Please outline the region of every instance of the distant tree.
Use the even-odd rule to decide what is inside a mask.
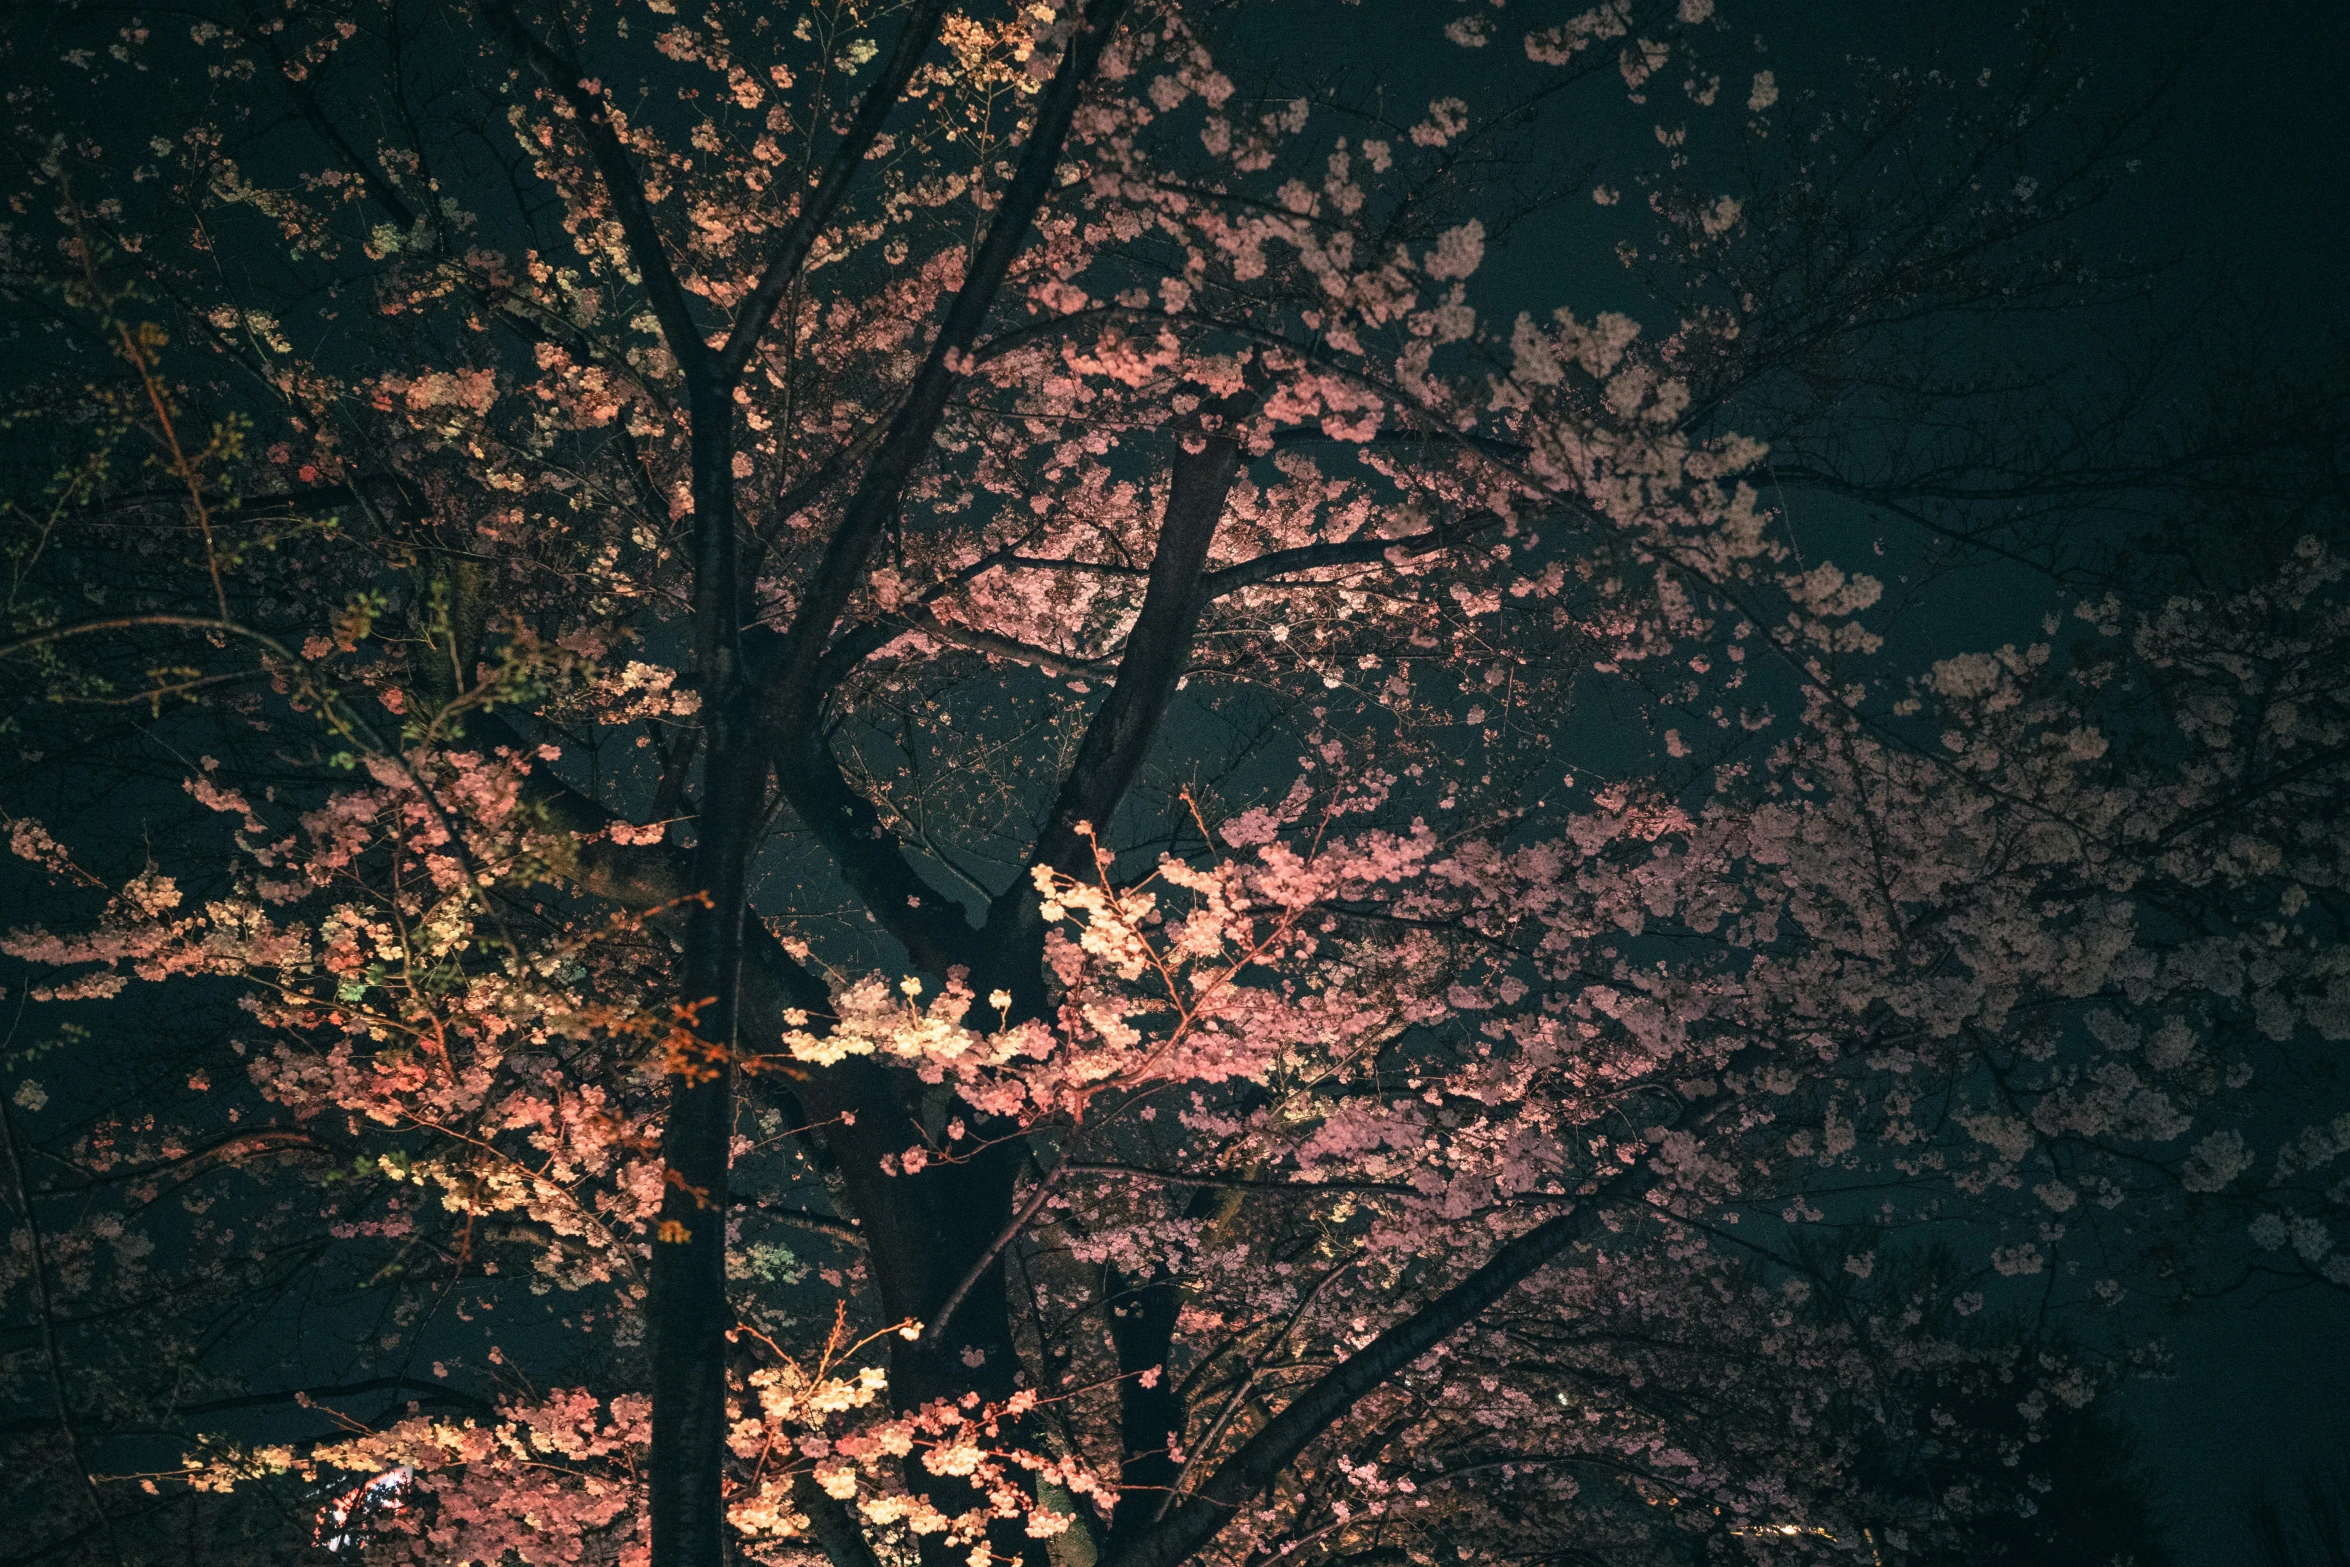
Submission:
[[[2339,1567],[2350,1562],[2350,1457],[2337,1456],[2329,1460],[2312,1460],[2282,1491],[2265,1481],[2254,1486],[2240,1510],[2243,1523],[2254,1544],[2258,1567]]]
[[[1981,1530],[1989,1548],[1973,1560],[2003,1560],[2040,1567],[2094,1562],[2101,1567],[2170,1567],[2176,1559],[2165,1539],[2156,1485],[2143,1467],[2134,1430],[2111,1416],[2084,1412],[2054,1421],[2041,1447],[2027,1460],[2026,1489],[2036,1489],[2038,1478],[2047,1483],[2028,1516],[2020,1505],[2014,1520],[1999,1519]]]
[[[2005,1562],[2043,1567],[2170,1567],[2174,1559],[2163,1537],[2164,1518],[2131,1428],[2080,1397],[2081,1383],[2057,1387],[2053,1399],[2044,1374],[2096,1360],[2067,1333],[2050,1329],[2017,1310],[1967,1313],[1967,1264],[1947,1248],[1884,1255],[1866,1282],[1839,1273],[1836,1256],[1817,1246],[1805,1249],[1819,1316],[1873,1321],[1913,1315],[1965,1352],[1905,1366],[1891,1378],[1900,1391],[1897,1415],[1870,1430],[1857,1466],[1875,1493],[1938,1496],[1963,1523],[1945,1539],[1907,1558],[1944,1565]],[[1879,1334],[1891,1356],[1901,1340]]]
[[[1382,93],[1253,64],[1295,12],[1134,0],[998,8],[527,0],[208,0],[163,14],[76,3],[13,13],[5,288],[12,336],[5,825],[31,894],[10,900],[4,1379],[12,1521],[41,1559],[247,1561],[334,1545],[380,1560],[1314,1565],[1937,1558],[2005,1537],[2006,1484],[1918,1485],[1926,1472],[2055,1477],[2110,1367],[1969,1330],[1979,1311],[2116,1300],[2198,1206],[2260,1208],[2337,1285],[2334,1103],[2280,1124],[2249,1092],[2350,1030],[2350,600],[2338,494],[2281,514],[2224,587],[2065,576],[2102,502],[2208,468],[2012,369],[1998,332],[2107,289],[2063,237],[2138,123],[2088,114],[2060,27],[2030,16],[2011,59],[1866,66],[1823,96],[1783,84],[1710,0],[1430,21],[1435,87]],[[1996,560],[2046,600],[1961,651],[1919,625],[1946,567]],[[1928,1224],[1971,1248],[1935,1301],[1810,1302]],[[1558,249],[1523,311],[1486,262],[1510,235]]]

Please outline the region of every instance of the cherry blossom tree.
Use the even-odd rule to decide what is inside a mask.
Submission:
[[[1998,1474],[2123,1367],[1980,1324],[2006,1309],[2119,1301],[2203,1218],[2336,1287],[2345,1119],[2278,1120],[2256,1093],[2350,1030],[2343,915],[2345,554],[2329,501],[2260,509],[2226,576],[2113,571],[2061,595],[2039,567],[2091,558],[2093,502],[2181,468],[2115,424],[2007,439],[2028,399],[1952,324],[2110,289],[2062,237],[2137,123],[2090,112],[2051,25],[1996,71],[1856,67],[1847,97],[1797,92],[1707,0],[1426,24],[1453,84],[1415,101],[1257,66],[1286,14],[1119,0],[1003,7],[294,0],[137,15],[81,5],[18,28],[8,281],[23,376],[10,526],[11,848],[57,912],[12,922],[11,1292],[40,1328],[8,1358],[57,1537],[133,1560],[120,1517],[187,1517],[188,1552],[327,1547],[402,1560],[1176,1563],[1904,1559],[2025,1498]],[[1966,652],[1907,635],[1942,568],[1993,559],[2042,598]],[[175,1075],[102,1106],[108,1040],[146,1031]],[[1903,1236],[1931,1224],[1957,1260],[1908,1264]]]

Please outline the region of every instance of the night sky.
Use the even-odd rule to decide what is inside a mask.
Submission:
[[[2350,6],[2262,0],[2222,7],[2124,2],[2075,6],[2105,91],[2125,95],[2185,53],[2138,179],[2122,188],[2087,232],[2090,244],[2171,263],[2150,299],[2150,319],[2192,323],[2223,354],[2259,340],[2270,353],[2339,359],[2350,318],[2350,99],[2341,75],[2350,58]],[[2176,1356],[2173,1380],[2129,1386],[2117,1399],[2143,1434],[2143,1457],[2158,1480],[2177,1554],[2187,1567],[2213,1567],[2250,1560],[2235,1511],[2251,1485],[2287,1486],[2303,1464],[2350,1448],[2350,1302],[2337,1293],[2308,1289],[2267,1298],[2252,1290],[2183,1315],[2154,1311],[2123,1317],[2124,1331],[2167,1338]],[[1952,26],[1951,14],[1999,9],[1804,2],[1755,25],[1807,71],[1828,71],[1849,40],[1898,37],[1921,25]],[[2091,340],[2066,344],[2064,323],[2050,324],[2059,352],[2094,353]]]

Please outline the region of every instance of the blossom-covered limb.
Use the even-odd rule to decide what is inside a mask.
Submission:
[[[610,105],[581,65],[528,26],[511,0],[477,0],[482,16],[547,89],[568,106],[587,144],[603,188],[625,235],[631,258],[640,272],[671,354],[692,381],[706,375],[710,353],[669,255],[669,244],[645,198],[644,180],[612,125]]]
[[[784,653],[766,680],[775,711],[786,729],[807,724],[814,717],[808,682],[854,592],[863,581],[868,558],[931,442],[960,369],[987,317],[1054,177],[1078,105],[1126,8],[1127,0],[1092,0],[1079,18],[1052,78],[1040,98],[1016,170],[997,200],[985,237],[975,251],[915,377],[826,543],[786,637]]]
[[[719,382],[731,386],[750,362],[784,294],[804,264],[819,235],[834,218],[888,118],[938,34],[946,9],[945,0],[917,0],[900,24],[898,37],[875,82],[866,89],[855,113],[811,189],[801,195],[795,215],[741,306],[723,345],[718,348],[713,366]]]
[[[1466,543],[1485,530],[1499,526],[1502,519],[1492,512],[1482,512],[1445,528],[1428,530],[1399,537],[1356,538],[1275,551],[1208,574],[1201,584],[1204,596],[1215,598],[1269,581],[1286,573],[1399,560]]]

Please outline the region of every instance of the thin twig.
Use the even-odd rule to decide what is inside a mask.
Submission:
[[[85,1459],[77,1429],[72,1421],[46,1276],[45,1251],[40,1226],[18,1156],[12,1122],[6,1104],[0,1102],[0,1153],[4,1151],[16,1198],[26,1217],[30,1242],[34,1301],[59,1427],[63,1434],[69,1457],[118,1567],[123,1560],[120,1543]]]
[[[1044,1176],[1027,1202],[966,1273],[948,1297],[933,1320],[924,1327],[920,1340],[923,1348],[935,1347],[962,1302],[1008,1247],[1020,1236],[1054,1191],[1068,1166],[1063,1163]]]
[[[203,494],[199,473],[182,448],[160,380],[136,335],[126,323],[115,322],[124,357],[138,373],[171,456],[173,469],[185,485],[204,546],[206,564],[219,613],[223,620],[231,617],[221,575],[208,506]]]
[[[141,339],[151,326],[145,322],[136,333],[127,323],[111,315],[115,298],[105,294],[99,279],[95,252],[84,229],[81,209],[66,191],[79,258],[91,297],[105,309],[120,341],[122,355],[139,377],[170,455],[172,471],[186,487],[204,547],[206,564],[220,618],[231,618],[219,567],[209,511],[197,467],[182,447],[161,379]]]
[[[1307,1196],[1363,1191],[1384,1192],[1407,1196],[1427,1196],[1418,1188],[1405,1183],[1386,1182],[1273,1180],[1236,1176],[1165,1171],[1114,1163],[1068,1161],[1055,1170],[1126,1177],[1179,1187],[1287,1192]]]

